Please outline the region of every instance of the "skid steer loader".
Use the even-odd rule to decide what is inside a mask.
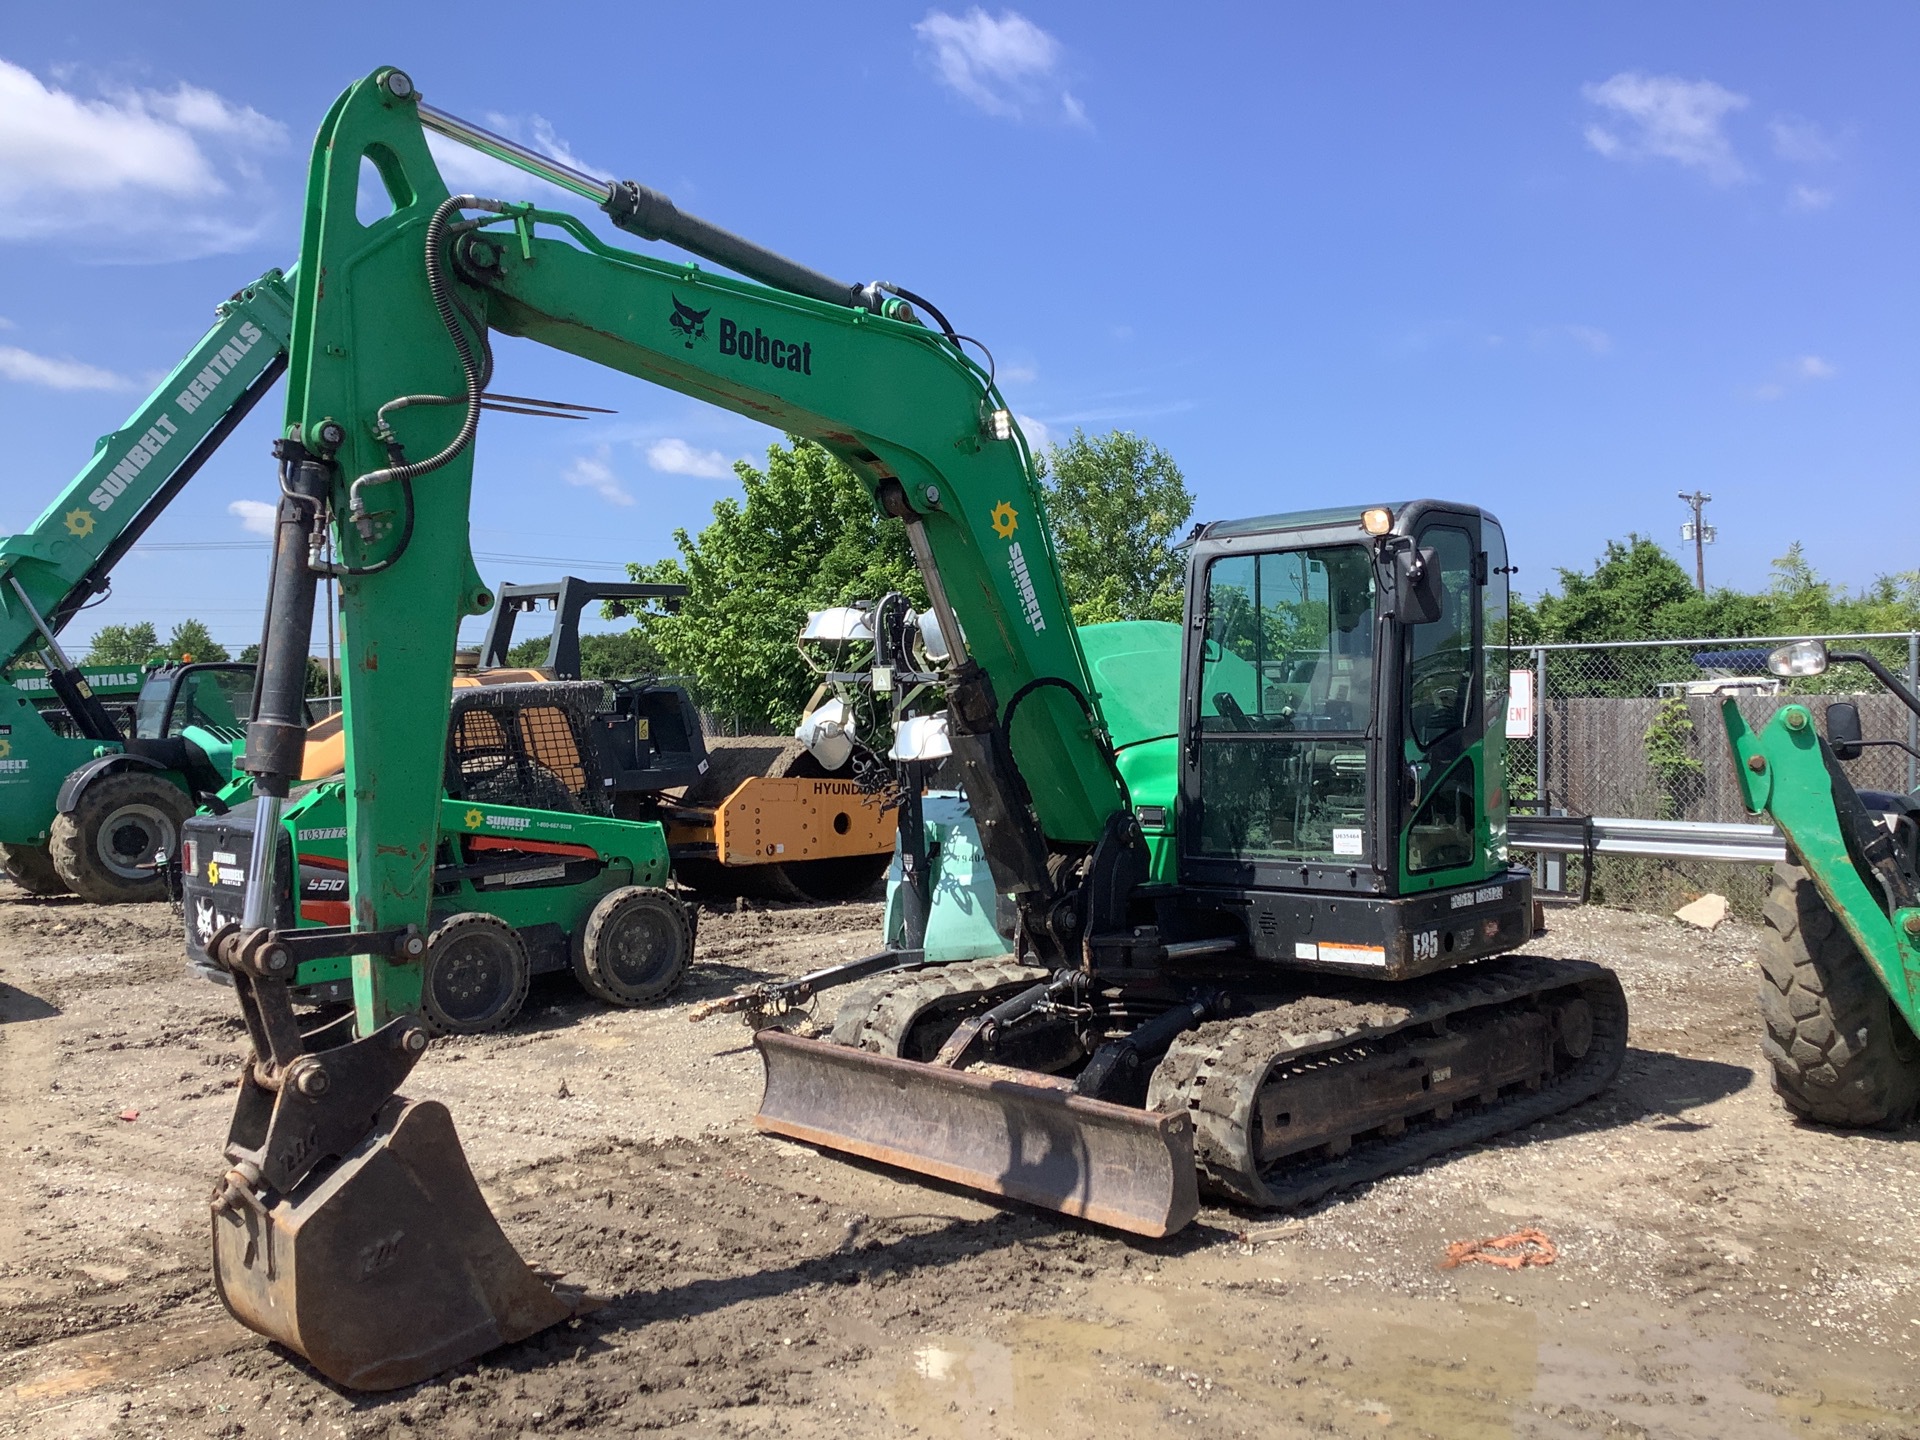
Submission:
[[[1197,1209],[1197,1182],[1248,1206],[1296,1204],[1565,1109],[1606,1086],[1624,1054],[1627,1014],[1617,979],[1602,966],[1515,955],[1531,933],[1530,874],[1506,863],[1500,688],[1509,566],[1498,521],[1470,505],[1413,501],[1214,523],[1192,544],[1173,736],[1107,702],[1072,625],[1035,466],[1003,397],[935,307],[894,284],[847,285],[682,212],[655,190],[587,175],[429,106],[403,71],[381,68],[340,97],[315,140],[301,250],[268,618],[245,753],[258,804],[239,920],[216,927],[205,953],[233,978],[253,1048],[212,1216],[215,1279],[234,1314],[352,1387],[398,1386],[566,1317],[576,1300],[524,1265],[487,1212],[442,1107],[397,1094],[428,1037],[413,1013],[436,897],[450,682],[458,620],[492,608],[467,544],[474,452],[496,331],[524,337],[813,439],[838,457],[905,534],[944,638],[945,729],[997,887],[1017,908],[1014,954],[980,964],[926,967],[914,955],[882,957],[827,1039],[761,1031],[767,1129],[1147,1234],[1177,1230]],[[319,574],[338,575],[344,612],[349,926],[316,939],[275,916],[281,825],[302,765],[301,684]],[[620,230],[672,243],[746,279],[609,245],[572,212],[449,191],[425,143],[428,129],[594,201]],[[289,991],[299,963],[351,955],[354,1021],[302,1030]],[[363,164],[371,164],[394,208],[369,226],[358,219]]]

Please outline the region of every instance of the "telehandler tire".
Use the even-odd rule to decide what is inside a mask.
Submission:
[[[518,1016],[528,993],[531,971],[524,940],[514,928],[495,916],[470,912],[452,916],[433,931],[422,961],[421,1018],[435,1036],[482,1034],[502,1029]]]
[[[107,774],[87,785],[72,810],[56,817],[51,828],[50,855],[59,876],[81,899],[100,904],[163,900],[167,898],[166,880],[155,864],[158,854],[177,855],[181,827],[195,807],[187,794],[165,777],[148,771],[132,770]]]
[[[1760,1006],[1766,1030],[1761,1046],[1772,1066],[1775,1090],[1790,1111],[1812,1122],[1844,1128],[1895,1128],[1907,1122],[1920,1104],[1920,1043],[1889,997],[1876,971],[1823,899],[1806,869],[1790,861],[1777,864],[1765,912],[1767,931],[1762,941]]]
[[[70,888],[60,876],[46,847],[27,845],[0,846],[0,867],[13,882],[29,894],[38,897],[49,897],[69,893]]]
[[[574,971],[583,989],[605,1003],[625,1008],[661,1000],[678,988],[692,959],[692,929],[684,904],[666,891],[648,887],[626,886],[600,898],[579,932],[574,950]]]

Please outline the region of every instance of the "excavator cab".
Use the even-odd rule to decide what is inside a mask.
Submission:
[[[1503,736],[1508,571],[1503,533],[1494,517],[1474,508],[1425,501],[1211,524],[1196,535],[1191,555],[1176,833],[1184,909],[1235,918],[1251,953],[1264,963],[1402,979],[1512,948],[1530,934],[1531,881],[1504,858],[1506,804],[1498,746]],[[1452,899],[1462,886],[1498,892],[1463,908]]]

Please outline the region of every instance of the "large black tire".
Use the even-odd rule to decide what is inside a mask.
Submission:
[[[60,878],[82,899],[101,904],[164,900],[167,896],[165,878],[155,864],[159,854],[178,855],[180,828],[194,808],[184,791],[160,774],[136,770],[110,773],[89,783],[72,810],[56,817],[51,828],[50,855]]]
[[[1761,949],[1760,1005],[1766,1032],[1761,1046],[1772,1066],[1775,1091],[1792,1112],[1814,1122],[1847,1128],[1896,1127],[1907,1122],[1920,1104],[1920,1043],[1891,1001],[1879,977],[1819,893],[1806,869],[1785,861],[1776,866],[1773,886],[1765,907],[1766,932]]]
[[[579,933],[573,953],[576,978],[588,993],[608,1004],[624,1007],[643,1005],[666,997],[679,987],[691,962],[693,932],[685,905],[665,891],[649,887],[628,886],[610,892],[597,902]]]
[[[452,917],[434,930],[422,961],[422,1019],[433,1035],[474,1035],[503,1029],[517,1017],[528,994],[531,971],[525,944],[516,929],[494,916],[469,911]]]
[[[13,882],[28,893],[37,897],[49,897],[69,893],[69,887],[59,874],[46,847],[26,845],[0,846],[0,867]]]

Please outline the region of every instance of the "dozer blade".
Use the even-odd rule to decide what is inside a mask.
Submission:
[[[997,1079],[763,1029],[754,1037],[765,1067],[765,1090],[755,1124],[762,1130],[1069,1214],[1109,1227],[1154,1238],[1172,1233],[1193,1220],[1199,1205],[1189,1117],[1146,1111],[1074,1095],[1064,1088]]]
[[[387,1390],[417,1382],[500,1345],[526,1338],[591,1306],[535,1276],[504,1235],[480,1193],[444,1105],[396,1098],[387,1103],[370,1135],[338,1165],[265,1209],[237,1206],[214,1215],[215,1284],[228,1310],[244,1325],[300,1353],[329,1379],[356,1390]]]

